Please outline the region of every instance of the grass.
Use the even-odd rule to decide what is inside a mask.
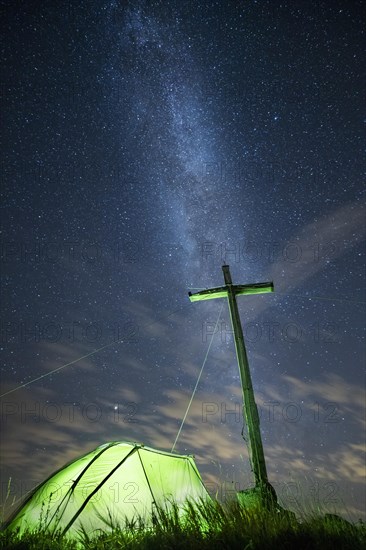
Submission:
[[[236,550],[270,549],[349,550],[366,549],[366,524],[362,522],[353,524],[332,514],[318,515],[313,513],[299,521],[294,514],[280,513],[257,507],[245,508],[235,501],[225,504],[214,501],[209,504],[187,505],[186,514],[182,517],[179,513],[178,507],[174,506],[169,514],[160,510],[154,515],[154,527],[144,527],[138,520],[121,527],[106,519],[106,532],[90,539],[85,532],[80,534],[79,542],[56,533],[52,535],[40,529],[34,532],[26,532],[21,535],[7,531],[0,532],[0,548],[12,550],[78,550],[83,547],[92,550],[122,549],[156,550],[181,549],[200,550],[225,549]]]

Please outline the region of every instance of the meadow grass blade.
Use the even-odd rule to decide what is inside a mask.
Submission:
[[[111,511],[102,517],[106,529],[92,535],[81,526],[77,538],[62,536],[60,532],[53,533],[44,529],[46,517],[42,517],[38,530],[25,532],[20,536],[17,532],[1,531],[0,536],[0,548],[12,550],[28,549],[33,550],[78,550],[82,548],[93,550],[112,549],[145,550],[177,549],[202,550],[219,548],[233,550],[237,549],[246,550],[279,548],[283,550],[291,549],[338,550],[360,550],[366,548],[366,526],[364,522],[352,523],[332,513],[319,514],[313,511],[307,515],[303,512],[301,520],[297,519],[294,514],[287,514],[276,509],[270,510],[257,506],[246,507],[235,500],[223,503],[214,500],[210,502],[186,502],[183,508],[171,500],[165,508],[154,507],[149,523],[144,523],[140,516],[127,520],[123,526],[115,522]]]

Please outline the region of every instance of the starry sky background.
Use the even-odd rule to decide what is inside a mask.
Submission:
[[[269,478],[283,503],[295,511],[311,502],[355,520],[365,518],[364,437],[364,361],[365,247],[362,128],[364,121],[362,52],[364,48],[362,1],[163,1],[33,2],[3,2],[2,125],[3,129],[1,285],[1,498],[4,503],[9,477],[12,491],[5,508],[64,463],[108,441],[127,440],[170,451],[202,365],[221,306],[219,300],[190,304],[187,290],[223,285],[222,264],[228,262],[235,284],[274,280],[275,294],[238,298],[258,406]],[[252,480],[240,414],[241,390],[227,307],[225,303],[197,391],[175,449],[178,453],[193,454],[208,490],[224,499],[237,490],[251,486]]]

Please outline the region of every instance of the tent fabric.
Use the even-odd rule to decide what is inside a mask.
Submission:
[[[188,499],[192,503],[210,499],[192,456],[174,454],[147,447],[141,444],[126,442],[109,442],[65,465],[33,490],[9,519],[5,527],[12,530],[19,528],[20,533],[28,529],[33,530],[40,527],[52,532],[59,529],[67,535],[76,536],[83,530],[88,534],[111,531],[110,524],[123,526],[128,521],[141,517],[146,524],[151,523],[151,515],[156,505],[168,511],[174,502],[182,510]]]

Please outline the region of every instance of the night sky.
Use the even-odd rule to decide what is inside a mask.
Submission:
[[[261,425],[268,474],[281,502],[295,511],[311,503],[355,520],[365,518],[364,409],[365,217],[363,143],[364,25],[361,1],[145,1],[10,1],[3,3],[2,129],[3,133],[1,264],[1,497],[4,502],[9,478],[12,490],[6,506],[67,462],[110,440],[135,441],[170,452],[203,363],[222,304],[223,308],[196,393],[174,451],[193,455],[209,492],[223,499],[253,484],[246,444],[242,437],[241,390],[227,303],[220,300],[190,303],[187,291],[223,285],[222,264],[228,263],[235,284],[273,281],[276,293],[238,298]]]

